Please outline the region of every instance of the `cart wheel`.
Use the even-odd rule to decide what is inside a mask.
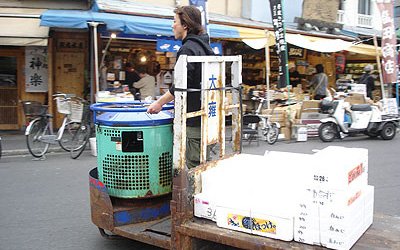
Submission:
[[[366,133],[365,131],[365,134],[372,138],[376,138],[379,134],[378,132],[367,131]]]
[[[389,122],[388,121],[383,127],[380,134],[382,138],[382,139],[386,140],[390,140],[394,138],[396,134],[396,127],[393,123]]]
[[[319,127],[318,134],[320,139],[324,142],[332,142],[335,138],[336,137],[338,132],[336,124],[332,122],[328,122],[326,123],[322,123]]]
[[[106,233],[104,229],[98,227],[100,233],[103,238],[110,239],[110,240],[123,239],[123,237],[118,235],[110,234],[107,233],[107,231]]]

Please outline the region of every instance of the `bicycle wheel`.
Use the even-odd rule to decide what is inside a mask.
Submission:
[[[268,144],[272,145],[273,144],[277,141],[279,134],[279,128],[274,124],[272,124],[268,131],[266,135],[266,137]]]
[[[60,147],[66,151],[70,152],[72,148],[72,140],[74,136],[78,130],[80,126],[80,123],[78,122],[68,122],[65,127],[64,130],[63,134],[59,142]]]
[[[32,155],[33,156],[39,158],[43,156],[47,151],[49,147],[49,143],[47,143],[41,140],[42,135],[50,134],[50,132],[45,120],[37,120],[32,123],[29,132],[28,130],[28,134],[26,137],[27,146],[29,151]]]
[[[71,157],[72,159],[76,159],[81,155],[85,148],[90,136],[90,124],[81,124],[81,125],[77,131],[72,139],[71,144],[72,142],[72,147],[70,151]]]

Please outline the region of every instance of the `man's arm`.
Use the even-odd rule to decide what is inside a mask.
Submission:
[[[138,81],[133,83],[133,87],[138,89],[143,88],[146,84],[146,82],[144,78],[142,78]]]
[[[167,103],[172,102],[170,101],[174,100],[174,96],[168,91],[156,101],[154,102],[148,107],[147,112],[151,114],[156,114],[160,112],[162,110],[162,106]]]

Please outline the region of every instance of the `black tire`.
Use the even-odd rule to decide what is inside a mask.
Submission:
[[[0,136],[0,160],[2,156],[2,146],[1,141],[2,143],[1,138]]]
[[[35,122],[34,120],[26,137],[27,146],[29,151],[34,157],[39,158],[43,156],[47,151],[49,147],[49,143],[48,143],[41,141],[41,137],[44,135],[49,135],[49,129],[46,123],[46,121],[42,120],[36,120]]]
[[[70,154],[72,159],[76,159],[81,155],[85,148],[89,140],[90,134],[90,125],[88,124],[84,124],[86,125],[81,125],[78,130],[74,136],[72,140],[72,147],[70,151]]]
[[[80,123],[78,122],[68,122],[65,127],[63,134],[59,142],[60,147],[66,151],[70,152],[72,148],[72,140],[78,130],[80,126]]]
[[[380,136],[385,140],[391,140],[395,137],[396,133],[396,127],[393,123],[389,122],[385,124],[384,125],[380,133]]]
[[[379,134],[378,132],[367,131],[366,133],[365,131],[365,134],[372,138],[376,138]]]
[[[266,139],[268,143],[268,144],[272,145],[278,140],[279,134],[279,128],[274,124],[272,124],[266,135]]]
[[[323,123],[319,126],[318,133],[320,140],[322,140],[324,142],[332,142],[336,137],[338,132],[337,130],[337,126],[335,123],[331,122],[326,122],[328,123]]]

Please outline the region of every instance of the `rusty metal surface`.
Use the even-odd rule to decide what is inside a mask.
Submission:
[[[171,231],[171,222],[170,217],[164,219],[141,223],[117,227],[116,226],[112,232],[118,235],[134,240],[166,249],[171,249],[171,239],[170,235]],[[162,229],[161,231],[160,226]]]
[[[113,206],[113,219],[115,227],[119,226],[139,223],[149,221],[157,220],[166,217],[170,215],[170,205],[171,195],[163,195],[165,196],[154,197],[150,199],[126,199],[116,198],[112,197],[111,199]]]
[[[91,214],[92,222],[98,227],[112,231],[114,227],[113,222],[113,209],[111,201],[106,188],[104,184],[98,180],[97,168],[90,170],[89,177],[90,200]]]
[[[178,229],[179,232],[188,236],[218,243],[243,249],[327,249],[323,247],[304,244],[292,241],[288,242],[273,239],[226,229],[217,227],[216,223],[203,219],[194,218],[193,220],[182,225]],[[400,249],[400,218],[378,214],[374,216],[374,222],[372,225],[356,243],[351,249]]]

